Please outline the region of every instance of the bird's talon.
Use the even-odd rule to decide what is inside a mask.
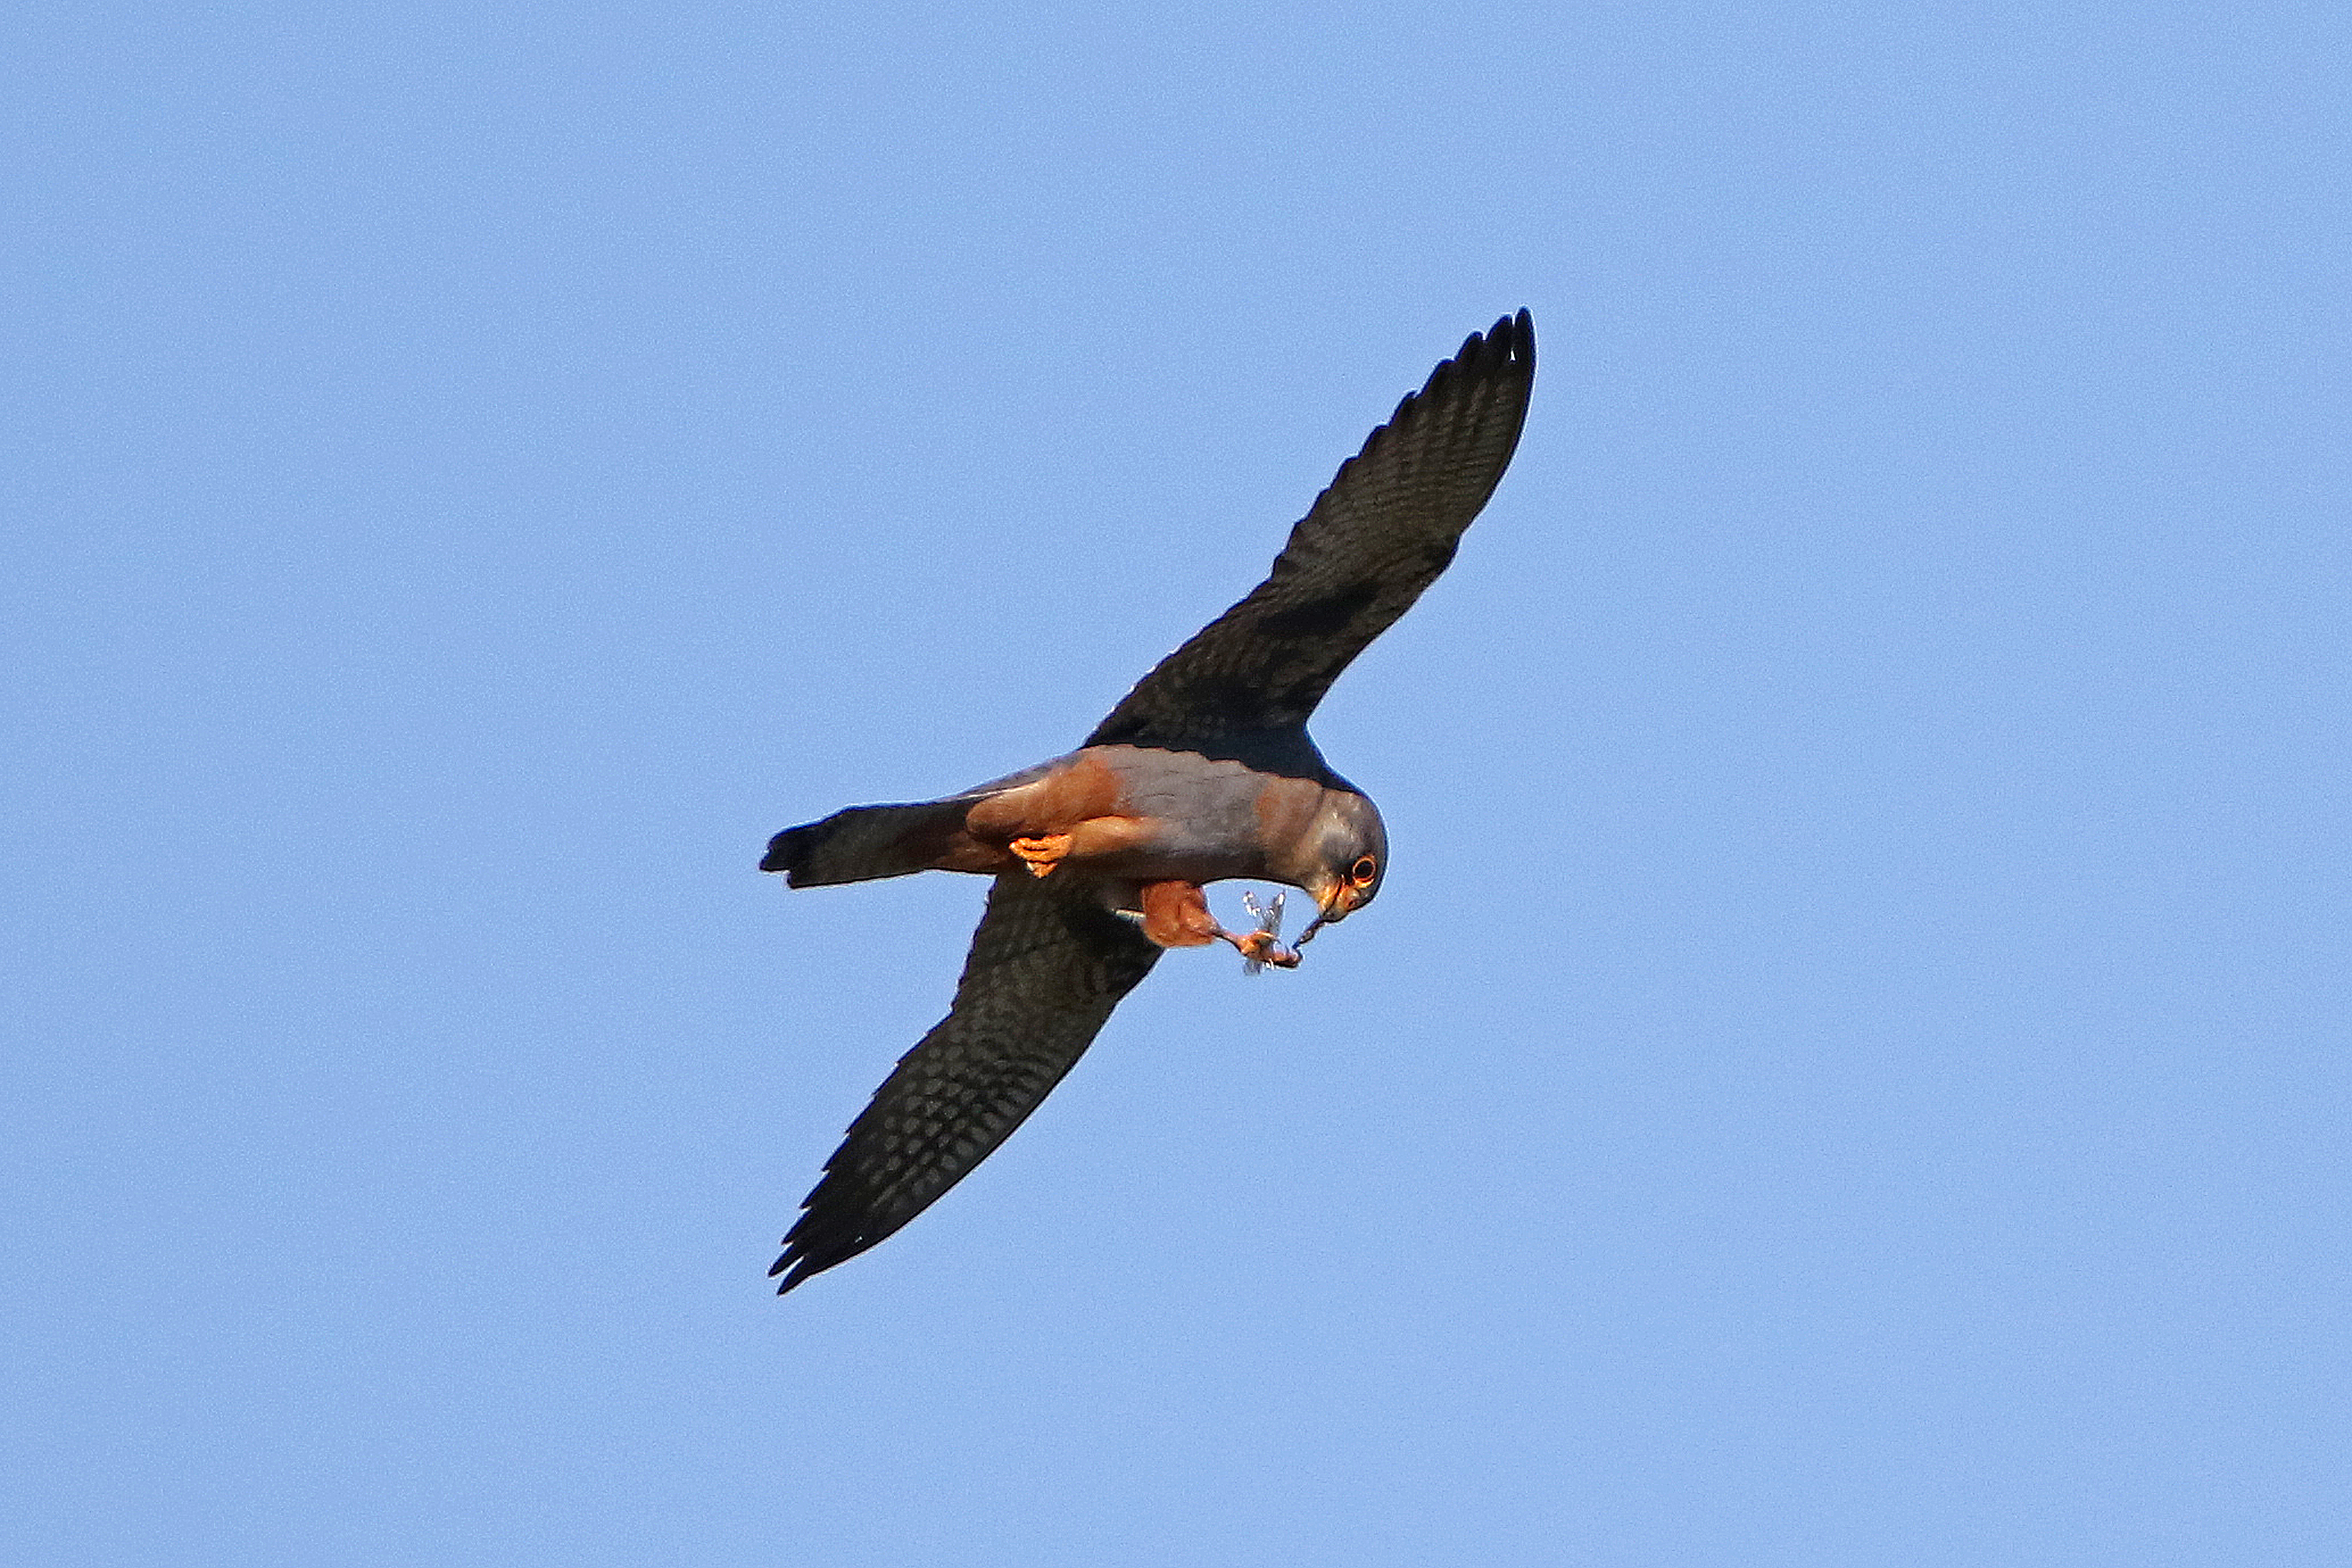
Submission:
[[[1299,960],[1296,951],[1282,947],[1270,931],[1257,931],[1239,937],[1226,932],[1226,937],[1245,958],[1245,973],[1255,974],[1266,966],[1286,969],[1297,967]]]
[[[1012,852],[1024,862],[1033,876],[1042,878],[1049,874],[1067,853],[1072,842],[1072,835],[1062,834],[1035,837],[1018,837],[1011,840],[1009,847]]]

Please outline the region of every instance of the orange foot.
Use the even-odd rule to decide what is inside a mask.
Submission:
[[[1272,931],[1261,930],[1239,936],[1227,932],[1220,932],[1222,939],[1230,942],[1253,965],[1266,964],[1286,969],[1297,967],[1301,959],[1295,950],[1284,948]]]
[[[1035,837],[1016,837],[1010,841],[1009,849],[1025,863],[1033,876],[1042,878],[1049,874],[1069,851],[1073,837],[1066,833]]]

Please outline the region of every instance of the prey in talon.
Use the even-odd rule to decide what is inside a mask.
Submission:
[[[1285,949],[1279,944],[1286,894],[1276,891],[1268,905],[1262,908],[1253,891],[1244,890],[1242,896],[1243,906],[1256,922],[1255,930],[1234,942],[1245,957],[1244,974],[1261,973],[1268,965],[1286,969],[1296,968],[1301,960],[1296,949]]]
[[[938,870],[988,876],[993,883],[948,1016],[900,1060],[829,1161],[771,1273],[784,1292],[891,1235],[966,1175],[1033,1111],[1166,950],[1228,943],[1244,955],[1245,973],[1298,965],[1300,947],[1373,900],[1388,868],[1387,833],[1372,800],[1327,764],[1305,726],[1336,677],[1437,579],[1505,473],[1524,422],[1534,374],[1535,334],[1524,310],[1468,338],[1342,467],[1292,531],[1265,581],[1149,672],[1073,752],[933,801],[854,807],[775,835],[760,867],[803,889]],[[1306,893],[1316,911],[1293,947],[1281,943],[1282,894],[1265,906],[1243,895],[1255,929],[1228,932],[1209,911],[1205,886],[1228,879],[1271,882]],[[1084,614],[1138,617],[1152,612],[1146,595],[1130,604],[1088,605]]]

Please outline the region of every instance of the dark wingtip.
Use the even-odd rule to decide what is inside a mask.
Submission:
[[[776,1293],[781,1296],[788,1293],[810,1279],[845,1261],[865,1250],[869,1244],[850,1247],[847,1250],[831,1254],[815,1253],[788,1242],[785,1251],[768,1270],[768,1278],[782,1276]]]
[[[1468,336],[1456,354],[1436,366],[1423,393],[1430,391],[1444,376],[1458,372],[1464,374],[1489,374],[1514,363],[1532,369],[1535,354],[1535,336],[1530,312],[1523,307],[1516,312],[1497,319],[1489,329]]]
[[[1465,342],[1460,358],[1466,361],[1483,348],[1499,348],[1502,352],[1498,357],[1505,363],[1516,362],[1532,365],[1535,356],[1535,334],[1530,312],[1523,307],[1512,314],[1498,319],[1486,333],[1475,335]]]
[[[1519,367],[1522,378],[1531,381],[1535,359],[1535,338],[1531,314],[1523,307],[1514,314],[1499,318],[1487,331],[1468,335],[1458,353],[1436,365],[1420,391],[1405,395],[1381,430],[1399,423],[1417,401],[1433,397],[1455,376],[1488,376],[1514,366]]]
[[[780,1297],[789,1292],[822,1268],[822,1265],[813,1267],[811,1258],[787,1238],[784,1251],[766,1273],[771,1279],[783,1275],[776,1292]]]
[[[883,1228],[878,1235],[865,1235],[853,1228],[845,1230],[837,1215],[827,1225],[811,1211],[834,1180],[830,1160],[827,1177],[803,1205],[803,1212],[782,1241],[783,1251],[768,1271],[768,1278],[782,1277],[776,1293],[783,1295],[813,1277],[857,1256],[898,1228],[895,1225]]]

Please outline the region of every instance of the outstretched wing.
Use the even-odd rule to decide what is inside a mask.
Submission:
[[[779,1294],[885,1239],[946,1192],[998,1146],[1044,1099],[1091,1043],[1119,1000],[1148,973],[1160,952],[1135,926],[1104,908],[1087,883],[1063,887],[1021,871],[996,879],[950,1011],[899,1063],[851,1127],[783,1244],[785,1251],[769,1273],[783,1275]]]
[[[1293,532],[1266,581],[1146,675],[1088,738],[1087,745],[1127,743],[1179,748],[1302,726],[1339,673],[1414,602],[1452,560],[1460,537],[1495,489],[1514,451],[1524,421],[1534,369],[1535,345],[1530,317],[1524,310],[1465,342],[1339,471]]]

